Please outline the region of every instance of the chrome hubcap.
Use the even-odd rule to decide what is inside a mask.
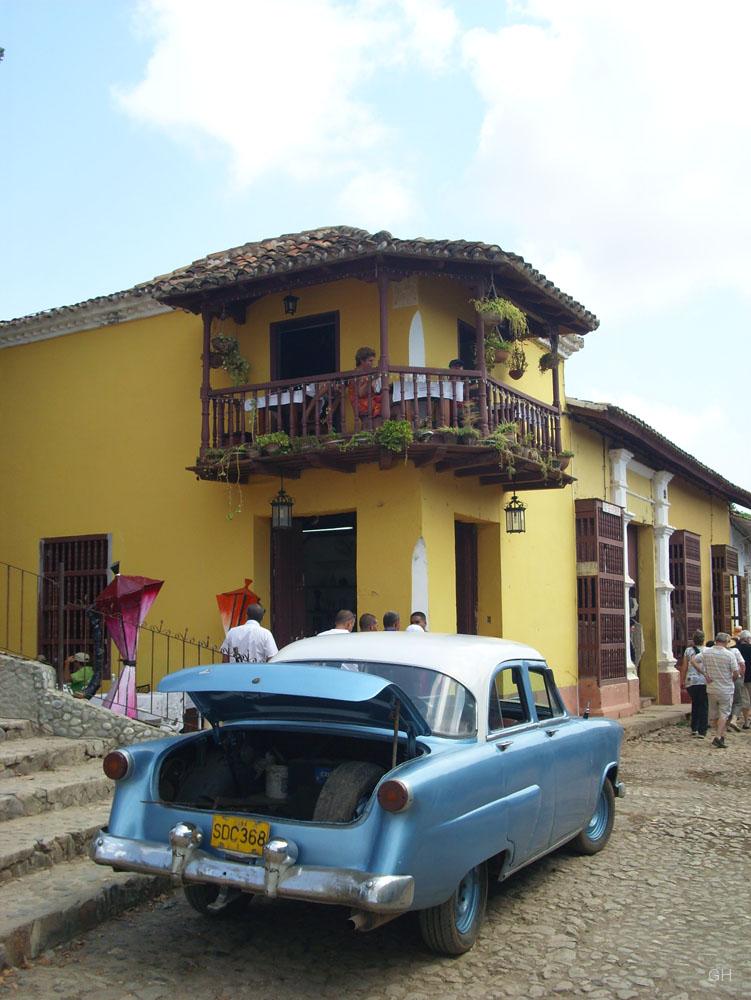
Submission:
[[[586,833],[589,839],[593,841],[599,840],[604,834],[608,824],[609,814],[608,801],[603,787],[600,793],[595,811],[586,829]]]
[[[455,924],[459,933],[465,934],[470,930],[475,918],[480,895],[480,882],[478,869],[474,868],[463,878],[456,892],[455,911]]]

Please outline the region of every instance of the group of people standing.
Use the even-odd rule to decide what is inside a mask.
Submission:
[[[257,601],[247,607],[247,622],[229,629],[221,648],[224,662],[266,662],[279,651],[271,631],[261,625],[266,609]],[[356,618],[352,610],[342,609],[335,616],[333,627],[317,634],[321,635],[344,634],[350,633],[355,629]],[[425,613],[416,610],[411,615],[406,631],[427,632],[427,619]],[[397,632],[401,630],[401,621],[399,613],[395,611],[387,611],[383,616],[383,630]],[[370,613],[363,613],[359,620],[359,632],[378,632],[377,617]]]
[[[695,631],[692,645],[686,648],[683,660],[683,683],[691,701],[691,733],[694,738],[704,739],[711,723],[714,729],[713,748],[723,749],[727,746],[725,738],[728,731],[751,730],[751,630],[736,628],[732,638],[727,632],[718,632],[713,641],[705,642],[704,631]]]

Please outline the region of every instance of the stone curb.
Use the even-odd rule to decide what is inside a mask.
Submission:
[[[21,965],[45,951],[95,927],[104,921],[169,889],[169,879],[159,877],[98,870],[87,860],[78,864],[92,867],[93,877],[100,874],[100,879],[89,886],[74,887],[60,900],[60,893],[34,894],[35,914],[30,916],[22,914],[16,917],[4,917],[0,931],[0,969],[15,965]],[[34,880],[33,876],[23,880],[25,893]]]
[[[666,727],[679,724],[685,720],[690,710],[690,706],[653,706],[640,712],[633,716],[620,720],[623,727],[625,740],[633,740],[649,733],[654,732]]]

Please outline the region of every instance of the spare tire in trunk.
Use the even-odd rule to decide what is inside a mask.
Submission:
[[[328,777],[319,795],[313,815],[313,822],[346,823],[356,819],[385,771],[377,764],[359,761],[348,761],[335,768]]]

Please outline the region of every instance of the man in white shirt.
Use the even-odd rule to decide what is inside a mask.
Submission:
[[[355,615],[351,610],[343,609],[337,612],[334,622],[334,628],[323,631],[317,634],[320,636],[324,636],[340,634],[347,634],[351,633],[355,624]]]
[[[704,648],[701,652],[691,658],[691,662],[707,678],[709,707],[709,721],[715,725],[716,735],[711,745],[716,748],[726,748],[725,735],[727,719],[730,713],[734,691],[734,680],[739,672],[733,652],[727,648],[731,636],[724,632],[717,632],[713,646]]]
[[[255,603],[248,606],[246,624],[234,627],[228,631],[221,649],[223,656],[223,662],[265,663],[279,651],[271,631],[259,625],[266,611],[260,603]]]

